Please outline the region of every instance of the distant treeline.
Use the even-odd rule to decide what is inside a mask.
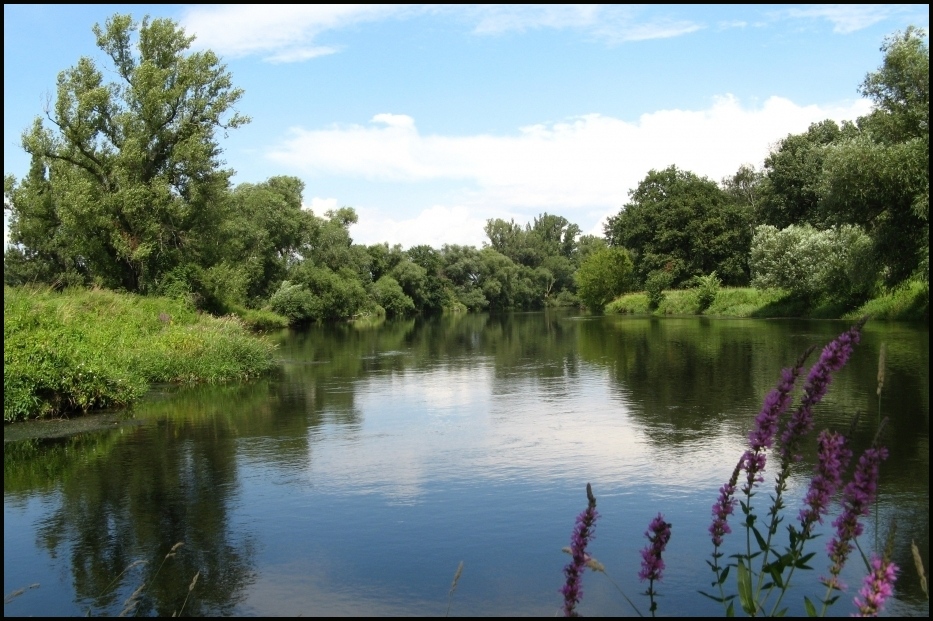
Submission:
[[[212,51],[189,52],[192,40],[170,19],[135,21],[118,14],[94,30],[99,48],[113,61],[106,74],[118,76],[112,84],[87,57],[60,74],[55,104],[24,133],[21,145],[32,157],[29,173],[21,180],[5,176],[5,209],[10,213],[10,246],[4,253],[4,280],[8,286],[42,282],[56,287],[89,286],[186,299],[197,308],[217,314],[270,310],[296,323],[378,314],[397,316],[448,311],[530,309],[551,305],[586,306],[596,311],[625,291],[725,285],[781,288],[812,302],[827,297],[850,307],[910,280],[929,281],[929,54],[924,32],[911,27],[884,40],[884,63],[860,84],[860,92],[874,102],[874,110],[854,123],[826,120],[778,142],[760,170],[746,165],[720,183],[674,167],[650,171],[605,228],[605,239],[586,234],[564,217],[545,213],[524,225],[499,219],[487,221],[484,248],[450,245],[439,248],[354,244],[348,230],[358,217],[349,206],[317,215],[302,207],[303,183],[295,177],[275,176],[262,183],[230,186],[233,171],[223,168],[217,135],[250,121],[233,110],[243,94]]]

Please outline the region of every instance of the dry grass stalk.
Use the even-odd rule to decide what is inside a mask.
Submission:
[[[451,586],[448,595],[448,603],[447,610],[444,616],[449,616],[449,612],[453,593],[455,592],[458,582],[461,576],[464,565],[464,561],[460,561],[460,562],[453,578]]]
[[[882,343],[879,354],[877,382],[877,394],[880,398],[882,392],[885,379],[886,367],[886,343]]]
[[[4,601],[5,605],[11,602],[17,597],[21,595],[27,591],[38,587],[41,585],[38,583],[34,583],[29,586],[17,589],[13,591],[9,594],[5,596]]]
[[[130,596],[125,602],[124,609],[120,612],[119,617],[124,617],[135,610],[139,602],[139,596],[147,584],[144,581]]]
[[[911,546],[911,550],[915,566],[920,579],[921,588],[925,596],[929,599],[928,586],[923,564],[920,554],[920,552],[915,542],[912,539]]]
[[[179,616],[181,615],[194,588],[198,580],[200,574],[199,570],[194,576],[188,588],[188,592],[181,608],[177,613],[173,613],[173,617]]]

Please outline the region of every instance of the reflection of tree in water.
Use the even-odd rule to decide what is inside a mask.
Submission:
[[[198,583],[184,610],[186,614],[231,614],[240,594],[253,577],[253,548],[250,536],[231,532],[227,510],[236,492],[236,437],[228,424],[202,425],[168,420],[131,430],[102,457],[91,460],[78,455],[61,479],[61,504],[38,529],[39,541],[54,555],[67,550],[70,555],[74,590],[82,606],[94,613],[118,614],[129,595],[145,581],[146,586],[139,596],[138,614],[164,616],[180,609],[195,573],[200,572]],[[167,552],[177,541],[185,543],[156,575]],[[148,562],[123,575],[124,570],[140,558]]]

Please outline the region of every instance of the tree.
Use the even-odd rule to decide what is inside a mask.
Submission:
[[[188,52],[193,40],[173,20],[145,18],[138,24],[128,15],[116,15],[93,28],[98,47],[109,57],[116,80],[108,83],[93,61],[83,56],[75,66],[59,74],[56,100],[22,137],[22,147],[33,157],[29,174],[19,185],[12,178],[5,186],[11,212],[11,242],[21,246],[27,258],[54,263],[55,269],[73,269],[103,284],[143,292],[151,289],[162,275],[184,262],[209,262],[219,222],[223,219],[231,171],[223,169],[216,133],[237,128],[250,120],[233,111],[244,91],[233,86],[230,74],[212,51]]]
[[[715,182],[672,166],[661,171],[651,170],[630,195],[630,200],[617,215],[609,218],[605,230],[609,245],[628,249],[634,256],[637,283],[643,284],[650,273],[660,270],[670,273],[674,286],[691,278],[716,271],[727,284],[738,285],[747,282],[747,256],[751,238],[749,215],[745,208],[735,203]]]
[[[601,312],[604,306],[617,296],[630,289],[633,270],[633,264],[630,254],[624,248],[608,247],[592,252],[581,264],[574,276],[579,296],[590,310],[596,312]]]
[[[929,140],[929,50],[924,30],[911,26],[902,32],[898,32],[884,40],[881,50],[885,54],[882,66],[877,70],[868,74],[860,87],[860,92],[874,102],[876,109],[867,117],[860,120],[860,124],[870,128],[877,137],[886,142],[903,142],[918,138]]]
[[[827,216],[820,208],[820,187],[823,176],[823,167],[828,145],[856,135],[858,129],[851,123],[845,121],[841,127],[834,121],[828,119],[811,125],[803,134],[790,134],[779,142],[776,149],[766,158],[764,165],[765,178],[756,212],[756,221],[760,224],[769,224],[781,229],[794,224],[810,224],[819,228],[827,226]]]
[[[893,285],[905,280],[918,272],[928,281],[929,274],[929,49],[921,30],[911,27],[886,39],[881,49],[885,54],[882,67],[868,74],[861,86],[861,93],[873,100],[875,107],[871,113],[859,119],[859,134],[851,139],[839,141],[827,149],[821,189],[824,208],[836,222],[858,224],[870,234],[887,283]]]

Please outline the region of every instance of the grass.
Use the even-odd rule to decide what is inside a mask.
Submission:
[[[665,315],[699,315],[733,317],[777,318],[781,317],[840,318],[852,320],[868,315],[874,319],[915,321],[928,320],[929,304],[929,284],[921,282],[910,282],[883,294],[855,308],[844,304],[824,301],[812,303],[777,289],[761,290],[750,288],[721,288],[709,308],[701,312],[697,292],[691,289],[681,290],[666,290],[662,301],[656,309],[650,309],[648,295],[644,292],[627,293],[610,302],[605,308],[606,314]]]
[[[101,290],[70,290],[60,293],[45,289],[4,287],[4,420],[8,422],[34,417],[59,415],[99,408],[128,405],[143,395],[152,382],[211,383],[248,379],[271,369],[273,345],[263,337],[251,334],[243,321],[234,317],[217,318],[200,314],[182,301],[166,298],[144,297]]]

